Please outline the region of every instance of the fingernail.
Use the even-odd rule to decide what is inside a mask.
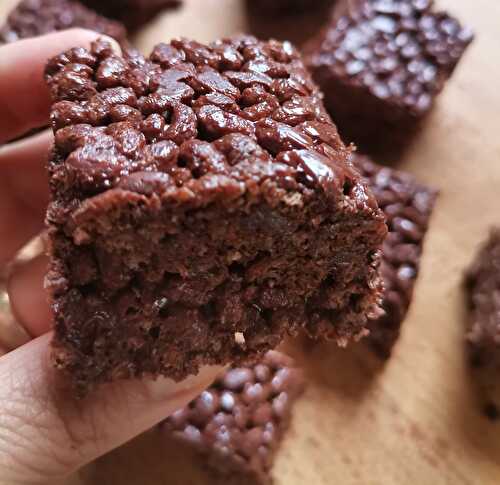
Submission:
[[[117,41],[113,38],[105,35],[102,35],[98,38],[107,42],[111,45],[112,50],[118,55],[122,56],[122,51],[121,47]]]
[[[122,50],[118,42],[113,38],[109,36],[102,34],[97,33],[91,30],[83,28],[74,28],[64,32],[72,36],[75,40],[75,44],[84,47],[89,48],[92,43],[100,39],[110,44],[112,49],[116,54],[120,55],[122,54]]]

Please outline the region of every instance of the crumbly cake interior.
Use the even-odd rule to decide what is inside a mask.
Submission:
[[[163,211],[160,218],[139,201],[133,208],[127,200],[124,209],[119,208],[78,227],[82,245],[61,244],[61,257],[70,262],[68,269],[73,286],[58,309],[64,316],[64,326],[58,326],[59,338],[89,355],[87,361],[79,351],[77,367],[86,362],[86,376],[96,378],[108,368],[124,375],[158,372],[180,379],[195,372],[200,364],[232,360],[276,347],[286,333],[293,333],[304,324],[315,336],[327,331],[331,337],[341,340],[363,331],[363,315],[373,307],[372,296],[365,294],[365,275],[357,269],[366,265],[367,244],[363,243],[370,221],[340,217],[325,217],[321,211],[300,211],[283,207],[278,211],[263,204],[229,211],[216,205],[208,209],[183,213]],[[68,356],[63,354],[64,365],[68,367]],[[377,275],[373,266],[373,282]]]

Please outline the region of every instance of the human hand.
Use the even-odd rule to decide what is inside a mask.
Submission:
[[[0,485],[14,485],[55,483],[80,467],[146,430],[192,399],[211,383],[218,369],[206,368],[197,376],[177,384],[167,379],[122,381],[102,386],[83,400],[76,400],[50,362],[50,314],[43,288],[43,277],[46,266],[45,256],[39,256],[31,260],[15,265],[9,277],[7,287],[13,315],[30,337],[28,342],[0,358]],[[49,95],[43,79],[43,72],[47,59],[73,46],[89,46],[98,34],[77,29],[18,42],[0,47],[0,145],[48,123]],[[48,192],[45,170],[46,158],[52,136],[47,132],[0,147],[0,271],[21,247],[42,230]]]

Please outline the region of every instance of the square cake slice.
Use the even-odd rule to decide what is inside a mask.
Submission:
[[[72,0],[23,0],[15,6],[9,14],[5,23],[0,29],[0,44],[14,42],[21,39],[39,36],[53,32],[77,27],[89,29],[109,36],[115,39],[121,44],[125,44],[127,33],[123,25],[100,15],[76,1]]]
[[[382,253],[381,273],[384,284],[384,290],[382,303],[383,315],[369,321],[370,334],[367,341],[381,357],[386,358],[390,356],[393,346],[400,334],[401,326],[407,314],[412,298],[414,286],[418,275],[424,240],[437,195],[436,191],[417,182],[411,174],[378,165],[371,161],[368,157],[356,154],[352,156],[354,165],[360,172],[373,192],[386,217],[389,233],[384,243]]]
[[[470,324],[467,335],[467,339],[471,352],[472,363],[476,366],[486,365],[496,359],[500,364],[500,227],[492,230],[489,238],[483,245],[466,275],[466,287],[468,291],[468,301],[471,313]]]
[[[497,421],[500,417],[500,227],[491,230],[490,236],[483,244],[465,276],[466,297],[469,308],[469,315],[466,339],[471,367],[471,375],[480,405],[487,418]]]
[[[435,9],[432,0],[346,0],[339,3],[328,26],[308,45],[306,62],[319,86],[325,94],[325,103],[342,136],[348,141],[356,143],[368,152],[403,146],[423,118],[430,110],[437,95],[441,92],[473,38],[471,30],[462,26],[455,18],[444,12]]]
[[[255,364],[230,369],[224,374],[208,389],[186,407],[176,412],[161,425],[165,433],[192,446],[200,455],[218,483],[229,485],[269,485],[273,482],[271,474],[274,459],[284,436],[290,424],[294,404],[304,389],[304,377],[302,371],[296,367],[290,358],[278,352],[270,351]]]
[[[105,44],[96,42],[91,51],[76,48],[50,61],[46,73],[54,101],[51,113],[56,145],[49,166],[52,199],[48,212],[51,246],[51,268],[46,282],[52,294],[55,323],[54,355],[57,366],[68,371],[82,390],[99,381],[148,373],[182,380],[205,364],[223,364],[275,348],[285,336],[305,327],[312,336],[334,339],[342,345],[365,334],[366,316],[376,309],[380,298],[379,253],[387,228],[375,199],[349,161],[350,151],[345,148],[321,101],[321,95],[305,69],[299,54],[289,43],[261,42],[251,37],[240,37],[204,45],[184,39],[158,45],[148,59],[131,50],[120,58]]]
[[[102,14],[108,17],[116,19],[124,23],[130,30],[135,30],[143,26],[147,23],[152,20],[164,10],[178,7],[182,4],[182,0],[80,0],[85,4]]]
[[[247,0],[247,6],[257,12],[264,13],[276,13],[285,15],[290,14],[294,14],[315,9],[324,6],[332,0]]]

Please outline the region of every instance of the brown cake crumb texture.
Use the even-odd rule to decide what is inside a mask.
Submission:
[[[315,80],[325,93],[325,103],[344,138],[368,148],[390,142],[402,142],[416,127],[418,122],[431,108],[435,98],[455,69],[466,48],[473,39],[472,30],[461,25],[459,21],[445,12],[436,10],[432,0],[349,0],[339,3],[328,26],[307,47],[307,63]]]
[[[470,347],[473,364],[479,366],[488,364],[491,360],[495,359],[500,363],[500,228],[496,228],[491,231],[489,239],[483,245],[466,275],[466,285],[468,292],[468,300],[471,312],[470,327],[467,334],[467,340]]]
[[[332,338],[342,345],[365,334],[366,315],[376,310],[380,297],[379,250],[387,230],[375,200],[350,163],[349,155],[321,102],[321,96],[302,63],[299,53],[289,43],[261,42],[251,37],[241,37],[205,45],[184,39],[158,45],[148,59],[131,50],[119,58],[105,43],[96,43],[90,51],[75,48],[50,61],[46,75],[54,101],[52,117],[56,145],[49,167],[52,197],[48,215],[52,245],[50,274],[46,280],[54,299],[56,365],[70,372],[82,392],[96,382],[148,373],[180,379],[197,372],[200,365],[230,362],[275,348],[284,336],[305,328],[311,336]]]
[[[0,31],[0,44],[14,42],[26,38],[34,37],[54,32],[77,27],[89,29],[109,36],[115,39],[121,44],[125,44],[127,33],[123,25],[118,22],[108,19],[87,8],[78,1],[68,0],[23,0],[14,7]]]
[[[381,209],[385,214],[389,232],[384,243],[382,253],[381,273],[384,284],[384,290],[382,303],[383,315],[370,321],[368,326],[370,331],[367,341],[381,357],[386,358],[390,356],[393,346],[400,334],[401,325],[406,317],[412,299],[415,283],[418,275],[424,240],[437,196],[435,190],[418,183],[411,174],[378,165],[365,156],[355,154],[352,160],[355,166],[360,172],[373,192]]]
[[[116,19],[124,23],[129,29],[134,30],[139,28],[153,19],[164,10],[178,7],[182,4],[182,0],[80,0],[85,4],[102,14],[108,17]]]
[[[192,446],[200,455],[218,483],[230,485],[241,485],[245,484],[268,485],[272,483],[271,471],[276,453],[289,426],[294,403],[304,389],[304,380],[302,371],[295,367],[293,362],[289,357],[271,350],[256,364],[233,368],[224,373],[215,383],[187,406],[176,412],[161,425],[164,432]]]

